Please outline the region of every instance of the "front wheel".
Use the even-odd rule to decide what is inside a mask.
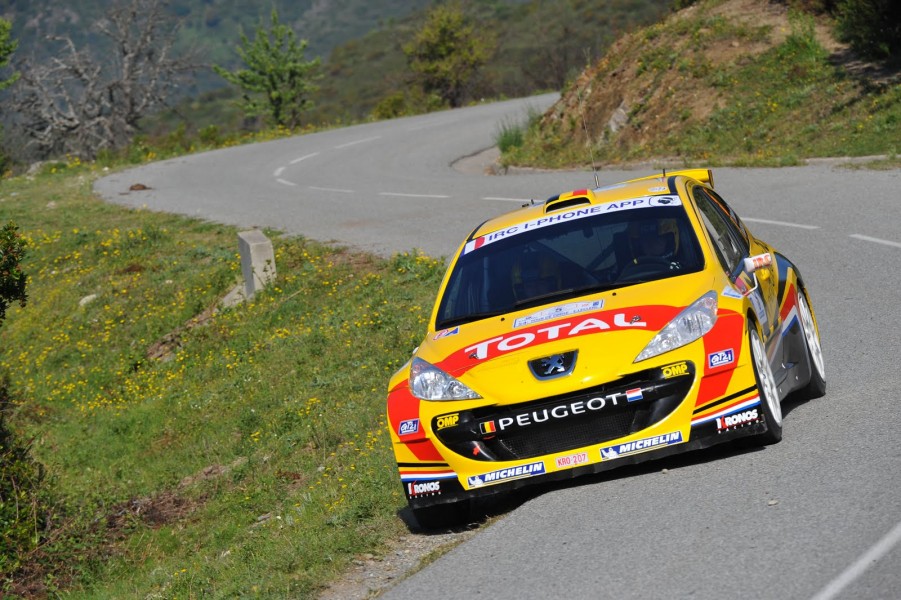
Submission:
[[[764,345],[756,328],[753,323],[749,323],[749,343],[753,361],[753,367],[759,395],[760,405],[767,427],[767,431],[756,438],[761,444],[766,445],[778,443],[782,439],[783,417],[778,389],[767,357]]]
[[[826,390],[825,371],[825,365],[816,322],[804,291],[799,290],[797,301],[800,322],[804,334],[810,370],[810,379],[807,385],[798,392],[803,399],[811,399],[818,398],[824,395]]]

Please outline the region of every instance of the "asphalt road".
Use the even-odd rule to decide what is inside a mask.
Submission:
[[[384,595],[390,600],[434,598],[666,598],[881,599],[901,597],[901,412],[901,328],[898,324],[899,289],[894,283],[901,260],[901,171],[856,170],[825,163],[806,167],[775,169],[714,169],[716,189],[742,214],[750,228],[798,263],[810,287],[821,330],[827,369],[828,395],[813,402],[787,404],[783,442],[763,449],[747,450],[726,447],[623,469],[528,495],[503,518]],[[542,199],[561,191],[594,186],[591,172],[539,173],[491,176],[451,166],[457,159],[491,147],[496,130],[550,104],[552,95],[331,131],[160,162],[100,179],[95,188],[110,201],[249,227],[260,226],[361,248],[383,255],[418,248],[434,256],[449,256],[473,226],[530,198]],[[651,173],[643,171],[599,173],[603,184]],[[128,192],[136,182],[152,189]]]

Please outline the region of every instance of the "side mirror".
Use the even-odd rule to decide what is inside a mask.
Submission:
[[[772,264],[772,255],[768,253],[758,255],[749,257],[744,259],[742,272],[737,276],[733,283],[742,296],[749,296],[758,286],[757,276],[756,272],[761,269],[768,267]],[[760,273],[760,278],[765,279],[769,277],[769,270],[762,270]]]

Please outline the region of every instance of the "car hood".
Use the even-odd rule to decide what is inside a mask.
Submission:
[[[713,282],[709,274],[699,274],[636,285],[485,319],[430,334],[415,354],[455,377],[486,399],[502,404],[518,402],[560,394],[613,380],[646,368],[681,359],[677,351],[637,364],[634,360],[656,334],[684,309],[712,288]],[[542,359],[555,358],[565,355],[567,368],[572,361],[572,370],[545,375]]]

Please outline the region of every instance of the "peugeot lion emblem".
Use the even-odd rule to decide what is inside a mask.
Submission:
[[[567,375],[572,372],[575,365],[576,359],[577,351],[571,351],[535,359],[527,362],[533,375],[540,380],[550,379]]]

